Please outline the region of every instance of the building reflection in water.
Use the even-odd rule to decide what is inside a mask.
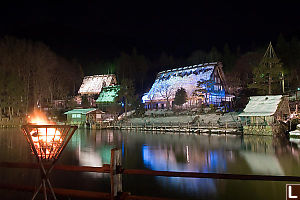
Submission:
[[[193,172],[212,173],[235,173],[275,175],[297,175],[299,170],[296,166],[299,166],[299,151],[298,146],[282,140],[277,140],[271,137],[245,136],[241,137],[225,136],[183,136],[140,134],[128,132],[99,131],[95,132],[84,131],[73,136],[71,145],[79,165],[88,166],[96,166],[100,167],[110,163],[110,152],[112,148],[117,147],[122,149],[123,162],[124,168],[141,168],[145,167],[149,169],[161,171]],[[187,196],[191,195],[200,198],[213,197],[217,198],[221,190],[230,187],[228,181],[212,179],[169,177],[155,176],[152,180],[166,191],[175,191],[180,194]],[[102,177],[109,178],[108,174],[87,173],[87,176],[97,178],[98,180]],[[126,185],[130,185],[130,182],[124,178]]]
[[[229,151],[225,152],[220,150],[208,150],[204,151],[194,147],[190,147],[186,145],[181,147],[176,146],[176,152],[170,145],[169,147],[163,146],[152,146],[144,145],[142,148],[142,152],[144,165],[148,168],[153,170],[164,171],[187,172],[201,172],[205,173],[214,172],[222,172],[226,171],[227,163],[228,159],[232,158],[232,153]],[[217,189],[216,180],[210,179],[191,178],[169,177],[155,177],[161,186],[168,188],[173,187],[171,188],[187,193],[191,193],[196,194],[201,196],[214,195]],[[179,151],[180,147],[183,150]]]
[[[280,164],[279,160],[277,159],[276,154],[257,153],[251,152],[239,152],[246,161],[248,165],[251,169],[254,174],[258,174],[265,175],[265,174],[270,175],[285,175],[281,165]]]
[[[117,147],[122,149],[123,161],[123,167],[127,169],[143,169],[162,170],[182,172],[213,172],[239,174],[258,174],[299,176],[300,150],[299,152],[300,141],[292,140],[277,139],[272,137],[254,136],[212,135],[208,136],[200,135],[185,135],[153,134],[127,131],[91,130],[79,129],[72,138],[59,161],[61,165],[102,166],[110,163],[110,152],[112,148]],[[130,176],[123,176],[123,183],[126,190],[135,194],[143,195],[148,192],[152,192],[149,187],[156,191],[173,194],[173,197],[184,197],[198,199],[230,199],[225,194],[229,191],[239,191],[243,194],[247,194],[249,199],[273,199],[274,195],[281,197],[282,185],[275,182],[271,182],[259,184],[249,181],[244,182],[224,180],[170,177]],[[2,162],[36,162],[28,144],[21,131],[6,129],[0,131],[0,157]],[[53,173],[52,178],[62,185],[83,189],[83,186],[88,186],[84,189],[90,190],[110,192],[109,174],[97,173],[67,173],[63,172],[64,176],[58,171]],[[0,183],[24,183],[34,185],[40,178],[37,170],[26,170],[1,168]],[[265,191],[272,191],[273,196],[265,196]],[[252,197],[251,191],[255,191]]]
[[[99,134],[91,132],[88,132],[84,134],[82,132],[78,132],[71,138],[70,145],[75,152],[79,165],[82,166],[101,167],[105,164],[109,164],[111,157],[111,150],[114,146],[113,144],[114,140],[114,136],[112,131],[105,134]],[[101,173],[86,173],[87,175],[95,177],[106,177],[110,174]]]
[[[292,175],[293,171],[292,168],[299,165],[300,152],[299,147],[289,140],[285,138],[280,138],[259,136],[244,136],[243,141],[242,149],[239,154],[245,159],[248,165],[254,174],[279,175]],[[288,162],[286,159],[288,156],[291,158]]]
[[[289,140],[291,148],[289,149],[292,155],[296,158],[297,158],[298,162],[300,161],[300,150],[299,152],[300,144],[300,138],[289,138]]]

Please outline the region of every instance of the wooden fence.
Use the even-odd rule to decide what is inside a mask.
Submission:
[[[270,181],[300,182],[300,176],[283,176],[261,175],[230,174],[218,173],[209,173],[187,172],[162,171],[139,169],[123,169],[121,161],[121,149],[111,149],[111,163],[103,165],[103,167],[78,166],[58,165],[54,166],[54,170],[58,170],[78,172],[85,172],[108,173],[110,174],[110,181],[111,189],[110,193],[99,192],[78,190],[69,189],[61,188],[54,188],[54,192],[59,195],[76,197],[83,198],[110,199],[122,199],[126,200],[133,199],[137,200],[141,199],[150,200],[167,200],[167,198],[144,196],[132,195],[128,192],[123,192],[122,187],[122,174],[135,175],[165,176],[166,177],[178,177],[201,178],[223,179],[238,180],[247,180]],[[24,168],[37,169],[39,168],[38,164],[32,163],[18,163],[0,162],[0,167],[11,168]],[[16,185],[0,183],[0,188],[10,190],[33,191],[36,189],[32,186]],[[50,165],[46,165],[45,168],[50,167]]]

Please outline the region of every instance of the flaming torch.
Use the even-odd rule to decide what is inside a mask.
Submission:
[[[30,123],[22,126],[23,132],[31,148],[32,153],[34,154],[38,162],[41,173],[41,182],[39,186],[35,192],[32,199],[34,199],[43,187],[44,198],[47,199],[47,188],[51,193],[54,199],[56,199],[56,197],[49,179],[49,175],[51,172],[55,164],[77,128],[77,126],[61,125],[56,125],[55,123],[48,121],[44,114],[39,112],[35,112],[33,116],[29,118]],[[50,167],[45,168],[45,164],[49,164]]]

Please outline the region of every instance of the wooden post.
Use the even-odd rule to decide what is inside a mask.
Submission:
[[[111,191],[111,200],[116,199],[118,195],[118,193],[121,193],[122,191],[122,176],[120,172],[118,170],[120,169],[121,165],[122,156],[121,151],[120,149],[115,148],[111,150],[111,154],[110,171]]]

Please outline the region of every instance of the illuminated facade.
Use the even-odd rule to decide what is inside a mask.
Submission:
[[[222,68],[222,63],[218,62],[210,63],[201,64],[163,71],[158,74],[156,79],[149,92],[142,97],[143,103],[145,103],[145,107],[148,109],[162,109],[172,107],[175,96],[176,91],[180,88],[184,88],[186,90],[188,98],[187,102],[182,106],[186,108],[191,107],[196,107],[204,103],[208,104],[221,105],[222,103],[231,101],[233,96],[228,95],[228,91],[225,80],[224,74]],[[197,86],[200,81],[200,87]]]

